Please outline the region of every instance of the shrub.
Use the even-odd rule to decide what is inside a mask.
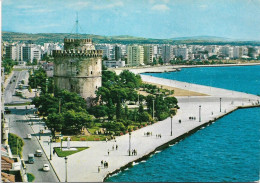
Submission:
[[[85,137],[81,137],[80,140],[81,141],[86,141],[86,138]]]

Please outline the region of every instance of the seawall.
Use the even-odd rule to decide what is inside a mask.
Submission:
[[[130,167],[132,167],[134,162],[140,162],[149,158],[158,151],[160,151],[167,148],[171,145],[173,145],[179,142],[189,136],[190,136],[195,133],[201,129],[210,125],[214,123],[219,119],[237,110],[238,109],[251,108],[260,107],[260,105],[254,105],[250,106],[238,106],[237,108],[226,113],[221,116],[218,117],[213,120],[211,120],[198,126],[191,130],[173,139],[160,146],[156,147],[154,150],[147,154],[133,161],[122,167],[121,167],[113,172],[107,174],[103,181],[104,182],[111,176],[125,170],[126,169]]]

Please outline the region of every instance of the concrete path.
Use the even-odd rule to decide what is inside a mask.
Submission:
[[[68,156],[68,167],[67,171],[68,175],[68,182],[98,182],[103,181],[107,174],[111,173],[140,158],[156,150],[156,148],[176,138],[209,121],[222,116],[231,111],[235,110],[239,106],[254,106],[259,105],[260,97],[254,95],[238,92],[210,87],[158,78],[145,75],[141,77],[144,81],[167,85],[180,88],[207,94],[211,96],[183,97],[178,97],[180,109],[178,111],[177,115],[173,117],[172,126],[173,136],[170,135],[171,129],[171,119],[169,118],[165,120],[146,127],[133,132],[131,136],[131,149],[137,149],[137,156],[128,156],[129,142],[129,134],[115,138],[116,142],[112,141],[106,142],[71,142],[71,147],[90,147],[85,150],[72,155]],[[55,155],[53,155],[51,162],[61,181],[65,182],[65,162],[64,158],[60,158]],[[51,151],[50,150],[48,131],[45,131],[46,136],[42,136],[40,142],[48,157]],[[98,173],[98,167],[101,166],[101,160],[108,162],[109,166],[107,169],[101,167],[100,173]],[[35,129],[36,134],[40,130],[36,123],[32,128]],[[147,137],[143,134],[146,132],[152,132],[152,136]],[[201,106],[201,122],[199,122],[199,106]],[[59,147],[61,143],[52,143],[52,147]],[[118,150],[112,150],[112,146],[118,144]],[[156,134],[161,134],[162,138],[156,138]],[[196,120],[189,120],[189,117],[196,117]],[[220,110],[220,97],[221,99],[221,113]],[[64,142],[62,146],[66,146],[66,142]],[[182,123],[178,123],[180,119]],[[110,153],[108,154],[108,149]]]

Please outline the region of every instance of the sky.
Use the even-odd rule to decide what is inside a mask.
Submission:
[[[20,32],[27,33],[76,33],[74,28],[77,12],[80,27],[79,33],[109,36],[125,35],[149,38],[160,38],[158,39],[170,38],[200,36],[212,36],[221,37],[238,40],[260,40],[260,0],[2,0],[2,31]]]

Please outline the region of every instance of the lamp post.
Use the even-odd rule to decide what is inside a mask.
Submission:
[[[221,102],[222,98],[220,98],[220,113],[221,111]]]
[[[131,154],[131,132],[129,132],[129,157]]]
[[[40,124],[40,119],[38,124],[39,126],[39,140],[41,140],[41,136],[40,133],[41,135]],[[38,115],[38,110],[36,110],[36,115]]]
[[[24,169],[25,175],[27,175],[27,171],[26,173],[27,170],[27,167],[25,165]]]
[[[201,105],[199,105],[199,122],[201,122]]]
[[[40,123],[39,125],[39,140],[41,140],[41,137],[40,132],[41,134],[40,127]]]
[[[47,94],[48,90],[48,78],[46,78],[46,86],[45,90],[47,91],[45,91]]]
[[[67,156],[63,159],[65,159],[65,182],[67,182],[67,160],[68,160]]]
[[[61,134],[61,147],[60,148],[62,152],[62,146],[63,136]]]
[[[153,121],[154,119],[154,98],[153,100]]]
[[[172,135],[172,120],[173,116],[171,114],[171,137]]]
[[[51,146],[52,140],[52,136],[50,134],[50,160],[52,160],[52,151],[51,148],[52,150]]]
[[[61,98],[59,98],[59,114],[61,111]]]

